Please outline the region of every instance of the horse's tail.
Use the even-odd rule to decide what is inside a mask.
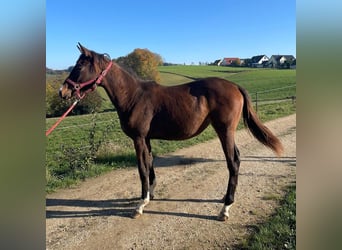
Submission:
[[[281,155],[283,151],[283,147],[280,141],[266,126],[262,124],[253,108],[250,98],[246,90],[243,88],[239,86],[239,89],[244,98],[243,113],[243,120],[246,127],[250,130],[253,135],[258,141],[271,149],[279,156]]]

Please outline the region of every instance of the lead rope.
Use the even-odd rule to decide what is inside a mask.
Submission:
[[[48,136],[59,124],[77,104],[80,100],[81,99],[77,99],[69,108],[58,120],[50,129],[46,131],[46,136]]]

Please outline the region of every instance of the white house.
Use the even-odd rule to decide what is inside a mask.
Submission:
[[[251,59],[250,63],[251,65],[249,66],[259,68],[264,67],[265,63],[269,61],[269,58],[265,55],[259,55],[257,56],[253,56]]]
[[[294,56],[290,55],[272,55],[267,64],[269,66],[267,67],[276,68],[283,68],[288,67],[289,69],[292,64],[293,66],[293,62],[294,64],[296,60]]]

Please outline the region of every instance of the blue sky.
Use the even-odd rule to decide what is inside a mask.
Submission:
[[[86,1],[75,0],[71,1],[67,0],[46,0],[46,66],[53,69],[64,69],[75,64],[80,52],[76,47],[78,42],[90,49],[100,53],[108,53],[113,58],[125,56],[137,48],[146,48],[161,55],[165,62],[195,64],[202,62],[209,62],[226,57],[249,58],[256,55],[265,54],[269,57],[274,54],[291,54],[296,56],[296,0],[259,0],[178,0],[149,1],[129,0],[122,1],[108,0]]]

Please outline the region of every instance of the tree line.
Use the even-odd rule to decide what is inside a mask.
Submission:
[[[163,64],[163,60],[161,56],[146,49],[137,48],[132,52],[125,56],[112,60],[141,80],[151,80],[159,82],[160,78],[158,67]],[[73,100],[62,100],[58,94],[58,90],[63,82],[71,71],[73,67],[70,67],[66,70],[59,70],[57,71],[46,68],[47,77],[46,81],[46,117],[57,117],[62,115],[71,104]],[[98,112],[101,108],[103,99],[97,91],[95,91],[88,94],[74,109],[70,115],[88,114],[92,112]]]

